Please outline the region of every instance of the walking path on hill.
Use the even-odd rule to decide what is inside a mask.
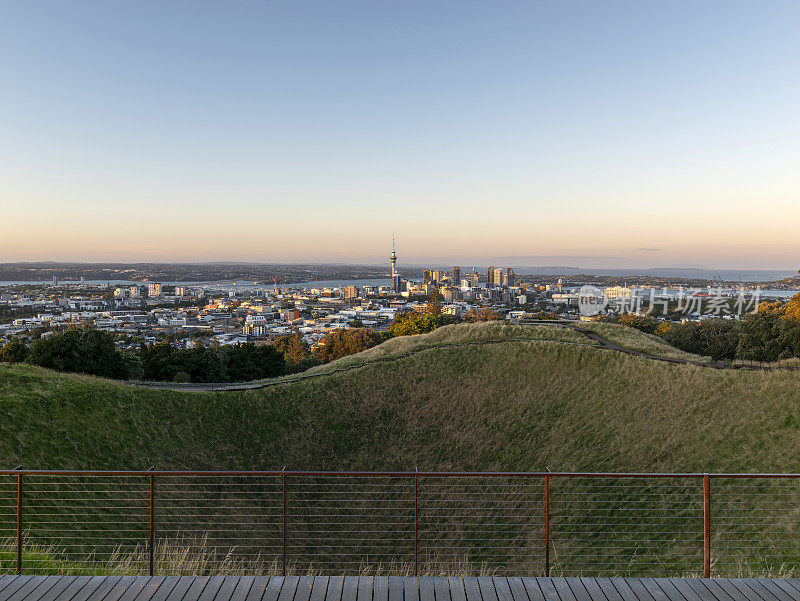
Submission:
[[[650,354],[625,347],[606,338],[589,329],[577,326],[574,321],[538,320],[519,320],[512,323],[519,325],[537,325],[570,329],[589,338],[595,344],[563,341],[548,339],[508,338],[458,343],[420,348],[409,352],[376,359],[323,372],[247,382],[225,383],[187,383],[126,381],[125,383],[145,388],[181,391],[207,392],[252,390],[326,376],[351,370],[396,360],[433,350],[444,350],[464,347],[515,342],[538,342],[610,350],[643,358],[675,364],[689,365],[717,369],[755,369],[764,371],[781,370],[798,371],[800,368],[789,366],[783,367],[747,365],[733,365],[659,356]]]

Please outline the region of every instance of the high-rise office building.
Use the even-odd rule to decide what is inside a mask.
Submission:
[[[461,277],[460,267],[456,266],[452,268],[452,279],[455,284],[458,285],[460,281]]]
[[[512,287],[515,285],[516,281],[515,273],[511,267],[510,266],[507,270],[506,279],[506,285]]]
[[[503,272],[502,268],[495,268],[493,274],[493,287],[501,287],[503,284]]]
[[[491,289],[494,285],[494,275],[495,267],[491,265],[489,265],[487,271],[487,282],[486,287]]]
[[[432,279],[432,272],[429,270],[424,270],[423,273],[423,284],[427,284],[431,283]]]
[[[150,282],[148,285],[148,297],[156,297],[161,296],[162,292],[162,284],[157,282]]]
[[[441,271],[439,270],[434,270],[432,273],[432,279],[435,284],[439,285],[441,281]]]

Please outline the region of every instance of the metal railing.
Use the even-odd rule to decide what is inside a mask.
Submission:
[[[355,573],[374,568],[389,573],[470,573],[556,575],[695,575],[788,574],[800,564],[800,474],[413,472],[224,471],[73,471],[0,469],[0,573],[130,573],[151,574],[191,572],[280,573]]]

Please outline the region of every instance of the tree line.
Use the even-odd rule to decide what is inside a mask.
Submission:
[[[757,312],[748,314],[739,319],[711,318],[697,322],[673,323],[633,314],[628,314],[604,319],[641,330],[646,333],[659,335],[672,346],[691,353],[710,357],[715,361],[746,360],[764,362],[772,362],[800,356],[800,293],[785,302],[761,303]]]

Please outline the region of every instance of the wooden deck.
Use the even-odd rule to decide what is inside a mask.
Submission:
[[[212,577],[54,576],[0,576],[0,601],[800,601],[800,579],[697,579],[635,578],[422,577],[343,577],[339,576],[237,577],[216,576]]]

